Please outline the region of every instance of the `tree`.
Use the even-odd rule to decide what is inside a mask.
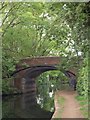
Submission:
[[[28,2],[30,3],[24,2],[18,2],[20,3],[12,2],[1,2],[1,6],[0,10],[2,11],[2,26],[1,24],[2,30],[2,44],[3,50],[2,54],[3,62],[3,68],[2,66],[3,72],[3,78],[10,77],[11,73],[15,70],[15,64],[21,59],[26,57],[45,56],[61,56],[63,61],[62,63],[63,69],[67,69],[73,66],[74,67],[80,68],[79,64],[82,58],[82,61],[86,56],[86,52],[89,48],[88,37],[87,39],[88,29],[87,24],[89,23],[87,19],[88,18],[89,18],[88,12],[89,5],[86,3],[38,3]]]

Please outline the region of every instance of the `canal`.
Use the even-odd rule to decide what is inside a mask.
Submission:
[[[16,95],[7,97],[3,97],[2,100],[2,118],[42,118],[42,119],[43,120],[43,118],[46,118],[45,120],[49,120],[51,119],[54,112],[54,99],[53,95],[50,95],[53,93],[49,93],[48,96],[41,96],[39,93],[37,96],[32,92],[33,93],[29,93],[20,95]]]
[[[51,120],[52,117],[55,110],[54,101],[54,94],[57,89],[61,89],[62,87],[61,78],[57,79],[57,72],[55,72],[51,73],[53,74],[49,73],[55,77],[50,76],[47,72],[38,77],[39,78],[35,81],[34,79],[30,79],[30,77],[29,75],[25,76],[24,81],[24,86],[22,86],[26,89],[24,89],[25,93],[19,95],[7,96],[6,98],[6,96],[2,98],[2,117],[3,119],[10,118],[29,118],[33,119],[34,118],[38,118],[42,120],[45,118],[45,120]],[[34,91],[31,91],[33,86],[33,89],[35,86],[36,90],[34,88]]]

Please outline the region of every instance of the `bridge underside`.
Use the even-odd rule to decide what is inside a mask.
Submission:
[[[15,78],[14,82],[14,86],[17,88],[23,93],[34,91],[36,90],[36,86],[35,81],[36,77],[37,77],[44,72],[52,70],[58,70],[60,71],[57,66],[58,65],[60,64],[61,58],[59,57],[35,57],[37,58],[32,58],[22,59],[16,66],[16,71],[14,73]],[[71,77],[76,75],[75,74],[69,71],[64,71],[66,70],[62,71],[60,72],[63,72],[67,77]]]
[[[38,77],[38,76],[44,72],[52,70],[57,70],[58,68],[54,66],[38,66],[34,67],[27,69],[25,74],[25,78],[27,78],[27,77],[31,79],[34,78]]]
[[[15,75],[14,86],[17,88],[23,93],[29,92],[36,91],[36,87],[35,80],[39,75],[47,71],[53,70],[57,70],[61,71],[56,67],[57,66],[49,65],[44,65],[42,66],[35,66],[29,67],[22,69],[20,69],[15,72],[16,74]],[[75,74],[69,71],[62,71],[60,72],[63,72],[67,77],[71,77],[76,75]]]
[[[26,78],[30,78],[30,79],[38,77],[38,76],[44,72],[53,70],[57,70],[60,71],[57,67],[55,66],[37,66],[30,68],[26,70],[26,72],[24,76]],[[75,76],[75,74],[73,72],[69,71],[61,71],[62,72],[68,77]]]
[[[36,87],[37,89],[36,84],[36,78],[43,73],[49,71],[53,70],[57,70],[60,71],[58,68],[57,66],[60,62],[59,57],[54,58],[52,57],[48,58],[50,57],[46,58],[48,57],[44,58],[41,58],[27,59],[22,60],[16,67],[16,70],[13,75],[14,75],[15,79],[14,80],[14,86],[22,93],[26,93],[22,95],[25,95],[24,100],[23,98],[24,102],[23,102],[25,105],[27,109],[28,107],[27,103],[29,103],[27,102],[35,104],[37,103],[36,96],[36,90],[37,92]],[[60,72],[62,72],[68,77],[70,78],[71,77],[76,75],[72,72],[70,71],[66,71],[64,70]],[[25,66],[23,66],[23,65],[24,62],[24,65],[27,65]],[[30,97],[27,97],[28,96]]]

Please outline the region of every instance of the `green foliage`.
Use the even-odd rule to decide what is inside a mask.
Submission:
[[[58,118],[61,118],[61,115],[64,109],[65,98],[58,95],[58,90],[56,94],[57,102],[58,106],[60,106],[58,109],[58,111],[55,116],[55,119],[57,120],[58,120]],[[56,118],[57,118],[57,119],[56,119]]]
[[[11,78],[6,78],[2,80],[2,94],[7,94],[5,95],[12,94],[16,94],[21,92],[16,88],[14,87],[13,82],[13,77]]]
[[[38,77],[36,81],[37,91],[38,97],[40,97],[41,98],[40,103],[42,107],[48,110],[50,110],[50,108],[52,108],[51,111],[55,110],[54,109],[53,107],[54,99],[54,94],[57,90],[61,90],[62,88],[62,82],[66,83],[68,80],[67,78],[62,72],[58,71],[48,71],[50,72],[46,72],[42,74]],[[60,99],[62,102],[63,104],[63,100],[61,97]]]
[[[2,2],[4,3],[0,3],[1,4],[1,8],[0,9],[2,13],[2,30],[0,30],[2,33],[2,41],[3,53],[2,57],[3,61],[2,68],[3,74],[3,78],[10,77],[10,76],[15,69],[15,65],[20,59],[28,57],[43,56],[59,56],[63,57],[60,69],[68,69],[73,67],[77,67],[77,70],[79,67],[80,59],[86,57],[86,52],[89,48],[88,41],[87,35],[88,37],[88,28],[87,26],[89,17],[88,13],[89,5],[86,3],[52,3],[54,2],[48,3],[42,3],[28,2],[30,3],[24,2]],[[84,69],[83,67],[80,74],[83,73]],[[86,89],[84,88],[82,87],[82,89]],[[81,79],[83,78],[78,77]],[[63,78],[63,76],[60,77]]]
[[[89,88],[88,87],[88,57],[84,59],[83,64],[81,67],[80,72],[79,70],[79,75],[77,85],[77,90],[79,94],[80,95],[84,95],[82,96],[88,97]]]
[[[2,73],[3,78],[7,77],[7,78],[11,76],[9,75],[11,75],[14,70],[15,72],[15,66],[16,62],[14,61],[13,60],[13,59],[8,57],[4,57],[2,63],[3,68],[2,66],[3,75]]]
[[[87,98],[84,96],[76,96],[76,98],[78,101],[81,107],[80,108],[81,111],[85,118],[86,118],[90,117],[88,115],[88,107],[89,105],[88,98]]]
[[[49,93],[52,92],[51,83],[49,80],[49,77],[47,73],[45,73],[43,74],[37,78],[36,84],[37,88],[37,93],[39,98],[40,97],[41,98],[39,102],[39,103],[41,106],[42,107],[47,110],[50,111],[48,110],[53,111],[54,109],[53,105],[54,103],[54,92],[51,97]]]
[[[48,96],[49,94],[49,92],[53,92],[53,94],[56,90],[60,90],[62,86],[63,83],[67,83],[68,81],[67,77],[61,72],[59,71],[51,71],[44,73],[39,76],[36,82],[37,86],[37,92],[39,92],[41,96]]]

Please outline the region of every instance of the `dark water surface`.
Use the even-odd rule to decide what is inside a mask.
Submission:
[[[16,95],[14,96],[4,97],[2,103],[2,117],[5,118],[42,118],[42,119],[43,120],[43,118],[46,118],[45,120],[49,120],[51,119],[54,112],[54,98],[50,96],[46,97],[48,96],[43,96],[42,98],[39,94],[36,98],[36,95],[32,93],[33,94],[29,93],[28,94]]]

